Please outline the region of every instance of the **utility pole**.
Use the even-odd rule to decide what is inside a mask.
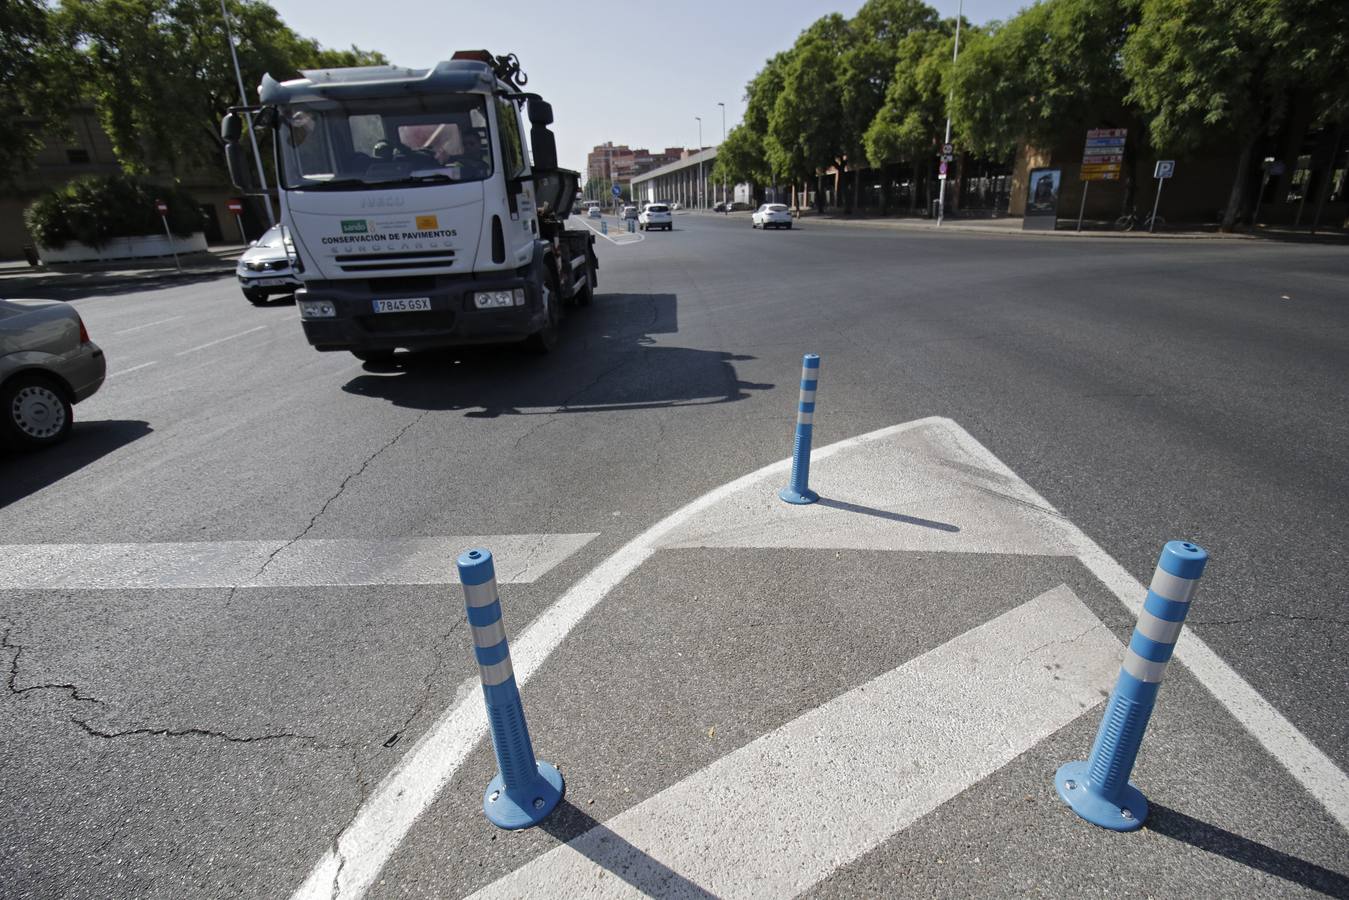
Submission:
[[[250,113],[244,112],[257,168],[269,225],[275,226],[276,222],[271,205],[263,163]],[[225,0],[221,0],[221,11],[240,94],[241,105],[249,105],[242,77],[225,4]]]
[[[953,68],[958,57],[961,22],[963,18],[963,0],[961,0],[958,7],[957,24],[953,54]],[[948,93],[947,112],[943,145],[943,152],[946,145],[950,143],[951,129],[950,108],[953,95],[953,84],[951,89]],[[944,216],[944,206],[946,179],[941,179],[939,192],[937,225],[941,226]]]
[[[703,208],[701,204],[704,186],[702,158],[701,156],[702,148],[701,117],[694,116],[698,123],[698,183],[694,203],[695,208]]]
[[[718,102],[717,104],[721,109],[723,132],[723,139],[722,144],[719,148],[719,154],[726,141],[725,102]],[[723,174],[722,191],[722,199],[724,203],[728,201],[728,187]],[[723,166],[723,173],[725,171]]]

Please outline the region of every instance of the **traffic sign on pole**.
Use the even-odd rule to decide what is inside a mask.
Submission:
[[[946,176],[948,169],[948,164],[946,160],[942,160],[939,165],[939,175],[944,178]]]
[[[942,152],[943,156],[948,158],[954,153],[954,148],[952,143],[947,142],[943,144]]]
[[[1113,180],[1120,178],[1127,135],[1127,129],[1092,129],[1087,131],[1080,176],[1083,182]]]
[[[243,207],[241,199],[229,199],[227,202],[227,208],[230,213],[237,215],[241,214]]]
[[[155,203],[156,210],[159,215],[164,216],[168,213],[168,207],[165,201],[157,199]]]
[[[617,185],[613,185],[611,189],[612,195],[617,198],[621,196],[622,192],[621,188]]]

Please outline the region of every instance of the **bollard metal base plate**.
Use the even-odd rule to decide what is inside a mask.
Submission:
[[[1066,763],[1058,769],[1055,778],[1055,785],[1059,795],[1080,817],[1100,827],[1115,831],[1124,832],[1140,829],[1148,813],[1148,804],[1143,794],[1130,782],[1125,785],[1122,794],[1122,804],[1117,804],[1088,789],[1088,764],[1084,761]]]
[[[808,489],[803,492],[798,492],[794,490],[789,486],[781,489],[778,493],[779,497],[786,502],[799,505],[814,503],[818,500],[818,496],[815,492]]]
[[[565,792],[564,780],[559,770],[547,762],[538,761],[538,778],[531,785],[511,791],[507,790],[500,772],[490,783],[484,795],[483,809],[487,817],[494,825],[507,830],[519,830],[536,825],[556,807]]]

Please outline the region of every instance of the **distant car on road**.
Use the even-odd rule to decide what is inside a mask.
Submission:
[[[725,202],[717,202],[712,206],[712,211],[722,213],[729,211],[729,204]]]
[[[761,205],[752,215],[752,228],[792,228],[792,218],[786,204],[770,203]]]
[[[602,218],[602,213],[601,208],[597,205],[588,207],[587,215],[591,218]]]
[[[293,294],[302,284],[292,268],[291,259],[293,247],[282,226],[276,225],[269,229],[243,253],[236,266],[236,273],[245,297],[255,305],[263,305],[272,294]]]
[[[682,205],[678,202],[674,202],[669,205],[673,211],[678,211],[682,209]]]
[[[648,205],[638,218],[638,226],[640,230],[649,231],[655,229],[660,229],[671,231],[673,222],[670,207],[665,204],[654,203]]]
[[[639,215],[637,207],[634,205],[626,205],[622,207],[621,214],[621,218],[628,219],[637,219]]]
[[[86,399],[100,388],[107,374],[104,352],[92,342],[79,314],[65,302],[45,300],[0,300],[0,442],[14,449],[37,449],[58,443],[67,437],[73,424],[73,405]]]

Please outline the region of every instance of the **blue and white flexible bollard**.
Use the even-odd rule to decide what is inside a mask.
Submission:
[[[466,600],[467,616],[473,634],[475,654],[479,665],[485,702],[499,771],[489,784],[484,796],[483,810],[492,823],[504,829],[517,830],[536,825],[555,808],[564,793],[564,780],[556,767],[535,759],[526,724],[521,699],[514,675],[504,629],[491,552],[484,549],[472,549],[458,556],[457,565]]]
[[[1117,684],[1111,695],[1088,761],[1067,763],[1056,772],[1055,783],[1059,795],[1082,819],[1113,831],[1131,831],[1140,828],[1148,813],[1147,800],[1129,779],[1169,661],[1208,558],[1207,552],[1191,542],[1170,541],[1164,546],[1142,611],[1127,649]]]
[[[601,219],[601,233],[607,236],[608,230],[607,221]]]
[[[779,491],[779,497],[784,501],[795,504],[808,504],[817,501],[819,496],[808,488],[811,446],[813,427],[813,417],[820,365],[820,357],[816,354],[805,354],[803,364],[790,484]]]

